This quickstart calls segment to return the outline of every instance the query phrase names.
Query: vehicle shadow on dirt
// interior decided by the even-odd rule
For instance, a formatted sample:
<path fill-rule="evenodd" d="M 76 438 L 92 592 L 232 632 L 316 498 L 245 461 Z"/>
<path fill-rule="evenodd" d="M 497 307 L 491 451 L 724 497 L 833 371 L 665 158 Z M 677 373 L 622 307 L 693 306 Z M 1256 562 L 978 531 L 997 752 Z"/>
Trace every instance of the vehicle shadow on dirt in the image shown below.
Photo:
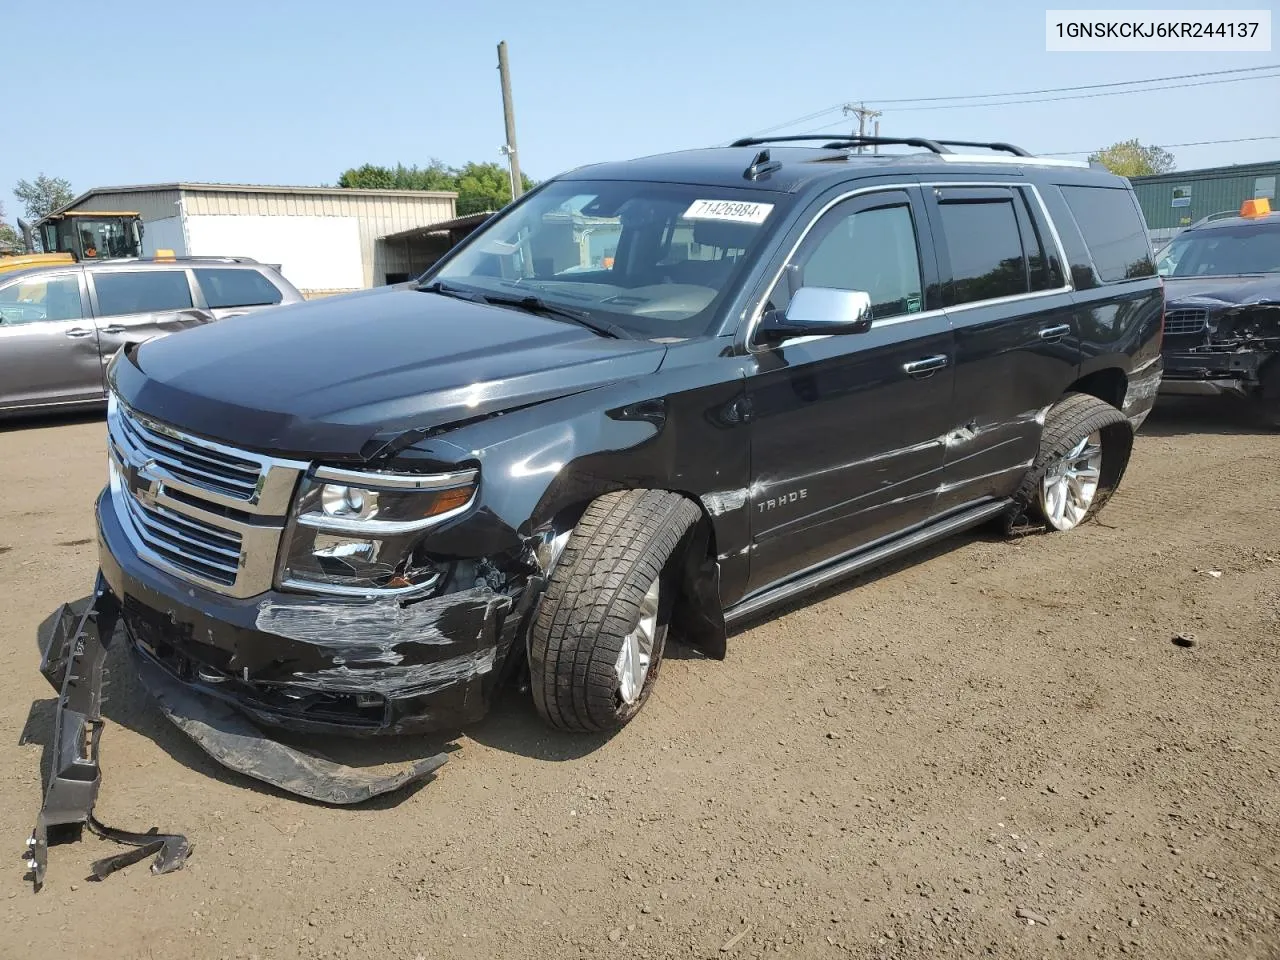
<path fill-rule="evenodd" d="M 106 403 L 98 409 L 74 412 L 25 414 L 0 419 L 0 435 L 60 426 L 73 426 L 94 423 L 105 423 Z"/>
<path fill-rule="evenodd" d="M 1218 435 L 1242 435 L 1277 436 L 1280 432 L 1265 423 L 1257 406 L 1237 398 L 1228 396 L 1210 397 L 1175 397 L 1160 397 L 1139 432 L 1140 436 L 1174 437 L 1195 434 Z"/>

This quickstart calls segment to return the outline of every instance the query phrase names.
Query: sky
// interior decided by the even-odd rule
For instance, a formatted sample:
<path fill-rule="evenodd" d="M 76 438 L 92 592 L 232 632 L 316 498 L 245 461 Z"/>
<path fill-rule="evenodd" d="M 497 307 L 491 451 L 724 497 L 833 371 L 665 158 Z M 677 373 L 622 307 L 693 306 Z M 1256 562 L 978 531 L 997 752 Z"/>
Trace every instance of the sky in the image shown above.
<path fill-rule="evenodd" d="M 76 194 L 95 186 L 182 181 L 332 185 L 343 170 L 362 163 L 502 161 L 503 123 L 496 45 L 508 42 L 519 150 L 523 171 L 539 180 L 586 163 L 721 143 L 842 103 L 1056 88 L 1280 63 L 1280 53 L 1046 53 L 1043 5 L 991 0 L 979 6 L 940 0 L 871 4 L 832 0 L 647 0 L 643 3 L 497 0 L 456 3 L 392 0 L 363 4 L 327 0 L 222 0 L 218 3 L 74 0 L 53 4 L 0 0 L 0 43 L 8 84 L 8 98 L 22 105 L 0 132 L 0 195 L 9 221 L 22 212 L 11 185 L 42 172 L 69 179 Z M 1094 149 L 1127 138 L 1162 144 L 1280 134 L 1280 77 L 1209 86 L 1018 106 L 910 110 L 884 105 L 881 134 L 1010 141 L 1037 153 Z M 1179 169 L 1280 159 L 1280 139 L 1173 149 Z M 779 133 L 853 128 L 835 110 Z M 1248 7 L 1195 0 L 1199 10 Z M 1129 0 L 1127 9 L 1162 6 Z"/>

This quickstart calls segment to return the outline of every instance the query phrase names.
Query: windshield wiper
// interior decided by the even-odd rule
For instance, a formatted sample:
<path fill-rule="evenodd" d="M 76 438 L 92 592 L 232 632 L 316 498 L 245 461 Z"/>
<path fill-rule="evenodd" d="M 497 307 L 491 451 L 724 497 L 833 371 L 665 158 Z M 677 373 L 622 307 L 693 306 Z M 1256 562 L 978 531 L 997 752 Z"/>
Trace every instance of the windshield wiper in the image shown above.
<path fill-rule="evenodd" d="M 477 294 L 477 298 L 491 305 L 511 307 L 523 310 L 530 313 L 539 314 L 576 323 L 606 337 L 622 339 L 631 339 L 630 334 L 617 325 L 595 319 L 585 312 L 551 303 L 532 295 L 520 296 L 506 296 L 481 292 Z"/>
<path fill-rule="evenodd" d="M 433 293 L 476 302 L 480 302 L 481 298 L 477 291 L 463 289 L 446 285 L 439 280 L 426 284 L 418 285 L 414 288 L 419 291 Z"/>
<path fill-rule="evenodd" d="M 417 290 L 451 297 L 464 300 L 520 309 L 530 313 L 539 314 L 576 323 L 606 337 L 621 339 L 631 339 L 630 334 L 617 325 L 592 318 L 587 312 L 550 303 L 533 295 L 515 296 L 487 293 L 471 288 L 459 288 L 437 280 L 428 284 L 417 286 Z"/>

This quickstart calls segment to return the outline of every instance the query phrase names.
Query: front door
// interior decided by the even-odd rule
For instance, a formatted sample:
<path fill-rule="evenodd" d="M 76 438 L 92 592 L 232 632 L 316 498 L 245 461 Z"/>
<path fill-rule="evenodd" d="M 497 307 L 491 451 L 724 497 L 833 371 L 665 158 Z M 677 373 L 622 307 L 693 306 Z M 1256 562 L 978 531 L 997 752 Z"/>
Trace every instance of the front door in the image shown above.
<path fill-rule="evenodd" d="M 90 402 L 104 398 L 104 392 L 98 338 L 82 289 L 83 277 L 80 267 L 66 272 L 30 275 L 11 279 L 0 286 L 0 409 Z"/>
<path fill-rule="evenodd" d="M 935 264 L 918 191 L 897 189 L 860 193 L 836 204 L 813 224 L 772 291 L 765 309 L 785 309 L 791 291 L 803 285 L 865 291 L 872 297 L 873 321 L 869 332 L 752 345 L 756 366 L 748 379 L 752 424 L 752 592 L 926 520 L 932 514 L 943 467 L 945 435 L 952 429 L 953 337 L 947 317 L 936 306 Z"/>

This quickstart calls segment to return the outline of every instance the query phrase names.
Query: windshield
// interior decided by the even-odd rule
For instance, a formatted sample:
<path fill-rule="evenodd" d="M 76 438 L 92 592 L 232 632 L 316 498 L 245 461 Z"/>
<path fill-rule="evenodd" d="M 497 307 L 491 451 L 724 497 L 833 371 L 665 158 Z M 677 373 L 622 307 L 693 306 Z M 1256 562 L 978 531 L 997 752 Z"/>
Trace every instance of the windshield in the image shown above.
<path fill-rule="evenodd" d="M 1243 224 L 1186 232 L 1172 240 L 1158 255 L 1158 270 L 1161 276 L 1174 278 L 1242 275 L 1280 272 L 1280 220 L 1254 224 Z"/>
<path fill-rule="evenodd" d="M 480 231 L 470 244 L 424 280 L 481 296 L 537 298 L 540 303 L 573 310 L 642 339 L 687 338 L 709 334 L 719 309 L 758 250 L 763 236 L 780 218 L 789 196 L 760 191 L 665 183 L 564 181 L 550 184 Z"/>
<path fill-rule="evenodd" d="M 80 259 L 103 259 L 138 256 L 139 252 L 132 230 L 127 222 L 118 218 L 102 219 L 68 216 L 56 224 L 56 252 L 71 252 Z"/>

